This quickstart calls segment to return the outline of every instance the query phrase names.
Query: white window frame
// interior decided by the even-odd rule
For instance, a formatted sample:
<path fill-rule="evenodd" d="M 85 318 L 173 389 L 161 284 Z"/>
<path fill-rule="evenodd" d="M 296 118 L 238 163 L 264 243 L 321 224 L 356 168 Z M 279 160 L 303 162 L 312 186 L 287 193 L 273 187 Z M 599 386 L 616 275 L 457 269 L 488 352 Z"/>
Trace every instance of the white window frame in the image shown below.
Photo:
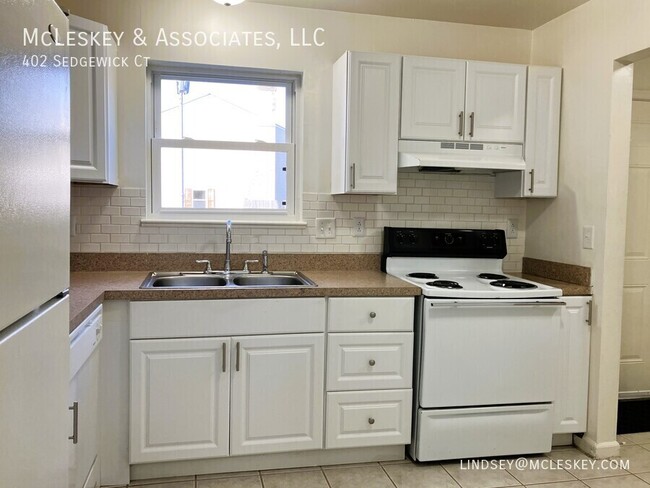
<path fill-rule="evenodd" d="M 236 223 L 270 225 L 306 225 L 302 220 L 302 188 L 297 161 L 299 152 L 299 100 L 301 81 L 301 73 L 259 69 L 197 65 L 182 63 L 150 63 L 148 75 L 151 83 L 152 107 L 150 120 L 152 124 L 150 133 L 151 139 L 147 184 L 148 200 L 146 218 L 142 220 L 143 225 L 222 224 L 228 219 Z M 244 84 L 282 85 L 287 88 L 287 143 L 278 143 L 196 140 L 192 139 L 165 139 L 161 137 L 160 108 L 160 80 L 167 78 L 177 79 L 181 76 L 184 80 L 237 82 Z M 190 208 L 181 210 L 161 208 L 161 152 L 163 148 L 185 148 L 281 152 L 286 155 L 286 207 L 282 209 L 214 209 Z"/>

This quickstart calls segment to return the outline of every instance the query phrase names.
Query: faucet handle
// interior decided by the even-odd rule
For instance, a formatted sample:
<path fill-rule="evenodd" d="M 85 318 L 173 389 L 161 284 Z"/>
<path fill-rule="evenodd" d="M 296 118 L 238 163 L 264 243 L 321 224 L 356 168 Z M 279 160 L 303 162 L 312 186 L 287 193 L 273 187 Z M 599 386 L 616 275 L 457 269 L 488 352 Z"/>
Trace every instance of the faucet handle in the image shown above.
<path fill-rule="evenodd" d="M 196 263 L 199 264 L 204 264 L 206 265 L 204 271 L 204 273 L 212 273 L 211 263 L 210 260 L 204 259 L 200 259 L 202 260 L 196 260 Z"/>
<path fill-rule="evenodd" d="M 260 261 L 258 260 L 245 260 L 243 270 L 243 272 L 248 273 L 250 272 L 248 268 L 248 264 L 251 263 L 257 263 Z"/>
<path fill-rule="evenodd" d="M 262 253 L 262 273 L 267 274 L 268 272 L 269 259 L 268 256 L 268 250 L 263 250 Z"/>

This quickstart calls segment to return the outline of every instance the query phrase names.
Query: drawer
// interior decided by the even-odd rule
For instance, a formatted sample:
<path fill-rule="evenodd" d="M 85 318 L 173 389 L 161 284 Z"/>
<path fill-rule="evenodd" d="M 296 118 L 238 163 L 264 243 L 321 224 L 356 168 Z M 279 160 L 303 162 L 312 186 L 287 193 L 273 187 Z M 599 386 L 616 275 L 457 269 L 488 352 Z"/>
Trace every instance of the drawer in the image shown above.
<path fill-rule="evenodd" d="M 402 390 L 384 390 L 360 392 L 336 392 L 327 394 L 326 448 L 335 448 L 409 444 L 411 434 L 411 412 L 412 390 L 407 388 Z"/>
<path fill-rule="evenodd" d="M 328 334 L 327 387 L 327 391 L 362 390 L 371 390 L 395 388 L 412 388 L 413 352 L 413 332 L 404 333 L 366 333 Z"/>
<path fill-rule="evenodd" d="M 452 459 L 551 452 L 553 417 L 552 404 L 533 404 L 529 405 L 427 410 L 419 410 L 417 420 L 417 443 L 415 447 L 415 458 L 420 461 L 430 461 Z"/>
<path fill-rule="evenodd" d="M 325 298 L 284 298 L 280 299 L 242 299 L 130 302 L 130 339 L 182 338 L 220 336 L 323 332 L 325 328 Z"/>
<path fill-rule="evenodd" d="M 362 298 L 329 298 L 329 310 L 328 331 L 356 331 L 360 332 L 367 331 L 412 331 L 414 320 L 414 297 L 366 297 Z"/>

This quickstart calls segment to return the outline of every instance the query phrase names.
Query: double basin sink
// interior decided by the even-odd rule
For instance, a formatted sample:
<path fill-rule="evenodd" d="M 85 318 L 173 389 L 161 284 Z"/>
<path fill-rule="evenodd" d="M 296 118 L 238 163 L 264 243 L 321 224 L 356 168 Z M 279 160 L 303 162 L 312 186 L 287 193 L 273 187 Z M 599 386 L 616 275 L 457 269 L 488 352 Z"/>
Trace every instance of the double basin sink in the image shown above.
<path fill-rule="evenodd" d="M 192 288 L 196 289 L 229 287 L 234 288 L 266 288 L 289 287 L 316 287 L 313 282 L 300 273 L 296 272 L 271 273 L 267 274 L 215 274 L 191 272 L 151 272 L 139 288 L 146 289 L 169 288 Z"/>

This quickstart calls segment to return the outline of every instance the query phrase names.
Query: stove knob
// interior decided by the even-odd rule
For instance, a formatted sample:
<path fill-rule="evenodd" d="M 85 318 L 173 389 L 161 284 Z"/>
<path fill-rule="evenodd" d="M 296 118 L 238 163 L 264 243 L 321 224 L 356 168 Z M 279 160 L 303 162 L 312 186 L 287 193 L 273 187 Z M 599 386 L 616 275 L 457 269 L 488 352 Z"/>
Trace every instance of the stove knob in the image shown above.
<path fill-rule="evenodd" d="M 454 236 L 451 234 L 445 234 L 445 238 L 444 239 L 446 244 L 448 245 L 452 245 L 454 242 Z"/>

